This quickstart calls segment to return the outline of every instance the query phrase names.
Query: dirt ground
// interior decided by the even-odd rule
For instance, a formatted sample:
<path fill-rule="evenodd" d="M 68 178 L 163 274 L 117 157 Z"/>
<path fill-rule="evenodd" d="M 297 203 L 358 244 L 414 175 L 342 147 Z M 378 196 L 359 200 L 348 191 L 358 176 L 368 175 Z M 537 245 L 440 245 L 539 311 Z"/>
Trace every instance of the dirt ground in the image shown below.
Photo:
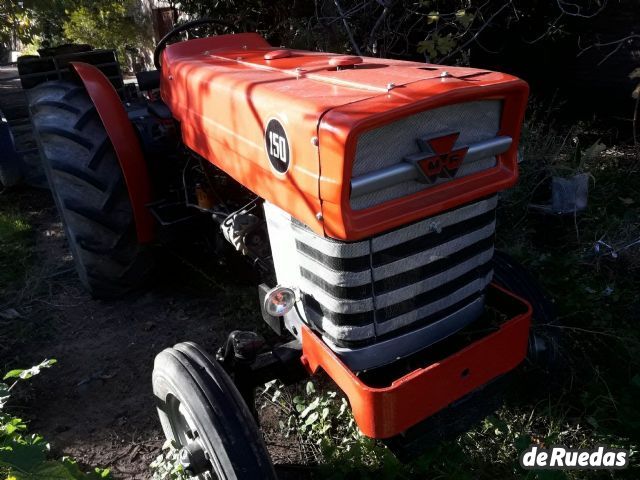
<path fill-rule="evenodd" d="M 163 440 L 155 410 L 151 387 L 151 375 L 154 356 L 163 349 L 183 340 L 194 340 L 213 352 L 231 330 L 253 328 L 259 319 L 254 284 L 228 267 L 221 267 L 203 282 L 196 273 L 182 262 L 178 254 L 164 249 L 157 252 L 163 263 L 155 285 L 150 290 L 119 301 L 100 301 L 90 298 L 83 290 L 75 274 L 60 221 L 47 191 L 28 190 L 11 194 L 10 200 L 26 212 L 35 232 L 35 256 L 25 278 L 25 283 L 2 308 L 16 308 L 21 326 L 9 344 L 0 346 L 0 367 L 26 367 L 45 358 L 57 358 L 58 364 L 34 380 L 23 400 L 20 414 L 30 421 L 30 431 L 40 433 L 51 442 L 55 453 L 72 456 L 84 465 L 108 467 L 116 479 L 141 479 L 150 477 L 149 464 L 160 453 Z M 299 479 L 302 471 L 294 466 L 302 461 L 299 445 L 279 433 L 276 413 L 267 408 L 263 412 L 261 421 L 270 452 L 282 478 L 288 478 L 292 472 Z"/>

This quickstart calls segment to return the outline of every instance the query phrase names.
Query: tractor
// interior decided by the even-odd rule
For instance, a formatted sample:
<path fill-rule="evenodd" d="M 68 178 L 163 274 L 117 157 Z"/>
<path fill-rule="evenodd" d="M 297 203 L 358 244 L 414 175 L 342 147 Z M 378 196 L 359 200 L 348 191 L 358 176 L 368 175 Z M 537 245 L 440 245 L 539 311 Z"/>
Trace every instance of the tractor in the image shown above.
<path fill-rule="evenodd" d="M 155 70 L 138 73 L 138 93 L 126 99 L 99 67 L 75 58 L 67 62 L 61 78 L 40 83 L 29 90 L 30 112 L 48 182 L 62 219 L 79 278 L 93 297 L 115 298 L 144 287 L 157 261 L 149 246 L 197 228 L 248 261 L 260 278 L 257 287 L 263 318 L 279 340 L 268 343 L 253 331 L 233 331 L 221 347 L 182 342 L 159 353 L 154 363 L 153 390 L 164 434 L 177 446 L 183 468 L 197 478 L 260 479 L 276 478 L 255 418 L 254 391 L 273 378 L 289 384 L 322 371 L 342 390 L 363 435 L 394 444 L 428 431 L 431 420 L 448 411 L 460 412 L 527 358 L 537 360 L 550 348 L 529 326 L 550 321 L 549 303 L 530 275 L 507 254 L 495 250 L 496 209 L 500 192 L 516 184 L 518 173 L 518 146 L 528 94 L 528 84 L 514 76 L 485 70 L 274 47 L 256 32 L 184 37 L 185 33 L 221 23 L 205 18 L 176 27 L 159 42 L 154 53 Z"/>

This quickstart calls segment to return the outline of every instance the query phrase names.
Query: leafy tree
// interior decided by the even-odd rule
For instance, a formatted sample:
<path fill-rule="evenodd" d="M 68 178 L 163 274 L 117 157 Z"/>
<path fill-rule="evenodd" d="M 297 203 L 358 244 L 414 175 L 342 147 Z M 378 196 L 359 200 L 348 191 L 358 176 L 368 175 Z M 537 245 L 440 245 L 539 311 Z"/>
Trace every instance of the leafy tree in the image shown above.
<path fill-rule="evenodd" d="M 24 45 L 34 43 L 42 43 L 46 45 L 63 43 L 63 24 L 67 17 L 67 12 L 77 7 L 78 0 L 5 0 L 0 3 L 0 43 L 7 48 L 14 49 L 21 43 Z"/>
<path fill-rule="evenodd" d="M 28 9 L 24 8 L 23 3 L 13 0 L 6 0 L 0 4 L 0 42 L 5 48 L 13 50 L 17 48 L 19 43 L 30 38 L 33 34 L 35 23 Z"/>
<path fill-rule="evenodd" d="M 143 19 L 135 19 L 134 14 L 136 7 L 135 0 L 100 0 L 93 2 L 85 2 L 69 12 L 68 18 L 63 25 L 64 37 L 73 42 L 90 44 L 94 47 L 112 49 L 116 50 L 121 61 L 128 61 L 127 48 L 135 49 L 141 46 L 149 47 L 149 38 L 145 35 L 146 27 L 141 28 L 140 23 L 145 23 Z"/>

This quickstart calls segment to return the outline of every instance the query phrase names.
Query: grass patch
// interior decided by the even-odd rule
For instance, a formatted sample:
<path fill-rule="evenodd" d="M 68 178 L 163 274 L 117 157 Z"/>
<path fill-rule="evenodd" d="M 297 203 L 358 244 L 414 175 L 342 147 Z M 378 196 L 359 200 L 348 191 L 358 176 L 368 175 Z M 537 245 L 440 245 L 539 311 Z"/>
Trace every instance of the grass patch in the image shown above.
<path fill-rule="evenodd" d="M 0 297 L 4 296 L 6 290 L 13 284 L 24 279 L 24 275 L 32 260 L 33 246 L 33 230 L 26 215 L 15 209 L 9 206 L 4 202 L 0 202 Z"/>

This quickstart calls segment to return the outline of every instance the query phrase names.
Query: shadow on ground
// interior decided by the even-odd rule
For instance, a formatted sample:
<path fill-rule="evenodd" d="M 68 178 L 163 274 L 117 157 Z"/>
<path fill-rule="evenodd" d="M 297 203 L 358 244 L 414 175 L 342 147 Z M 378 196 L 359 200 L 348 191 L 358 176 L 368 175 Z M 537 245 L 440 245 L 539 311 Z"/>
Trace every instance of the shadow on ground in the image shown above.
<path fill-rule="evenodd" d="M 90 298 L 83 290 L 75 274 L 63 230 L 47 191 L 27 190 L 13 193 L 11 203 L 19 206 L 34 228 L 33 253 L 21 286 L 13 291 L 9 285 L 0 291 L 0 309 L 13 308 L 19 315 L 0 346 L 0 368 L 26 367 L 47 358 L 57 358 L 58 364 L 33 382 L 21 399 L 20 416 L 30 420 L 31 431 L 39 433 L 52 442 L 55 453 L 73 456 L 84 465 L 109 467 L 115 478 L 141 479 L 150 477 L 148 465 L 159 453 L 164 440 L 157 419 L 151 388 L 151 374 L 154 356 L 163 349 L 183 340 L 194 340 L 213 352 L 231 330 L 255 328 L 259 312 L 253 282 L 229 267 L 221 266 L 218 272 L 204 278 L 187 266 L 180 254 L 163 250 L 158 252 L 160 263 L 156 285 L 149 290 L 118 301 L 101 301 Z M 283 478 L 291 471 L 300 479 L 300 470 L 293 466 L 301 461 L 299 446 L 279 433 L 276 419 L 267 414 L 262 417 L 264 433 L 274 462 L 290 466 L 280 468 Z"/>

